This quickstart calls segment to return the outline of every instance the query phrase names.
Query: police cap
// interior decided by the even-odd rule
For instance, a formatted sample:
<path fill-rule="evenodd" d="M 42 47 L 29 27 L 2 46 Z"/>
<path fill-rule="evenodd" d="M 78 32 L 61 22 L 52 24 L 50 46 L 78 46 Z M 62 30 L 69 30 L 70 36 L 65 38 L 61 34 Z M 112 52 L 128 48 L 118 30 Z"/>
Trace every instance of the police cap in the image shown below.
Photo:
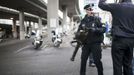
<path fill-rule="evenodd" d="M 84 8 L 85 9 L 91 8 L 95 5 L 93 4 L 87 4 L 89 5 L 85 5 Z"/>

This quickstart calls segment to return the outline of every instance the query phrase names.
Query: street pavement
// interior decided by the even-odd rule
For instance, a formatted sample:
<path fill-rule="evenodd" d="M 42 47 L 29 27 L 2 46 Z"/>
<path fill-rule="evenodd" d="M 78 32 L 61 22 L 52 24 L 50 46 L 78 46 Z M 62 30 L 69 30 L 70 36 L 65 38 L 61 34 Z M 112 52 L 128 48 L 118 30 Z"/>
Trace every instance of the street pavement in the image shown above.
<path fill-rule="evenodd" d="M 75 48 L 70 46 L 70 42 L 72 39 L 71 35 L 69 35 L 63 37 L 63 42 L 59 48 L 55 48 L 55 47 L 48 46 L 44 44 L 41 49 L 37 50 L 34 49 L 31 43 L 31 40 L 15 41 L 13 41 L 9 43 L 8 42 L 5 44 L 0 44 L 0 75 L 79 75 L 80 63 L 81 48 L 79 51 L 74 62 L 70 61 L 70 58 L 73 52 L 74 49 Z M 102 55 L 103 55 L 102 58 L 104 69 L 104 75 L 113 75 L 112 72 L 113 71 L 112 68 L 111 51 L 110 48 L 106 48 L 108 49 L 104 49 Z M 96 67 L 89 67 L 87 63 L 87 75 L 97 75 Z"/>

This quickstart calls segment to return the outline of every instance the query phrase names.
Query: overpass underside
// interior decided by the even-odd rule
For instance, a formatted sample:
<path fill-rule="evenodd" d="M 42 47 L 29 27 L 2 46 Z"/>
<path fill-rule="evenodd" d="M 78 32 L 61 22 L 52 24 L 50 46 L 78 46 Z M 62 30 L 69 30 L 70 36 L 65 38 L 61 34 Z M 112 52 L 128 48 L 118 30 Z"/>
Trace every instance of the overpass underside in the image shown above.
<path fill-rule="evenodd" d="M 66 20 L 67 22 L 67 16 L 73 21 L 75 21 L 80 18 L 73 17 L 73 15 L 77 15 L 80 14 L 79 11 L 78 0 L 52 0 L 48 0 L 48 4 L 46 3 L 42 0 L 1 0 L 0 5 L 1 6 L 9 8 L 9 10 L 0 10 L 0 16 L 1 16 L 0 18 L 4 19 L 8 19 L 13 18 L 15 20 L 19 20 L 20 24 L 20 37 L 23 37 L 19 39 L 24 39 L 24 21 L 30 21 L 35 22 L 37 23 L 38 21 L 39 28 L 42 28 L 42 24 L 45 25 L 46 25 L 46 23 L 51 30 L 50 24 L 53 24 L 49 22 L 51 21 L 54 16 L 53 14 L 57 14 L 55 15 L 56 17 L 56 21 L 52 21 L 55 22 L 56 26 L 56 27 L 60 25 L 59 20 L 62 20 L 61 23 L 61 25 L 65 25 L 61 27 L 63 27 L 67 25 L 66 22 L 67 24 Z M 51 3 L 49 4 L 50 1 L 52 2 L 56 1 L 58 4 L 54 7 L 50 9 L 49 6 Z M 59 19 L 58 10 L 60 9 L 63 13 L 63 18 L 61 18 Z M 27 13 L 33 14 L 35 16 L 28 15 Z M 56 11 L 58 12 L 56 12 L 54 11 L 55 7 L 57 7 Z M 10 8 L 14 10 L 17 10 L 15 11 L 10 11 Z M 14 21 L 13 20 L 13 25 L 17 24 Z M 11 26 L 14 27 L 15 27 L 16 26 Z M 51 10 L 53 11 L 48 11 Z M 47 14 L 50 13 L 52 14 Z M 53 4 L 55 4 L 54 2 Z M 14 29 L 16 28 L 12 28 Z M 16 31 L 15 32 L 16 34 Z"/>

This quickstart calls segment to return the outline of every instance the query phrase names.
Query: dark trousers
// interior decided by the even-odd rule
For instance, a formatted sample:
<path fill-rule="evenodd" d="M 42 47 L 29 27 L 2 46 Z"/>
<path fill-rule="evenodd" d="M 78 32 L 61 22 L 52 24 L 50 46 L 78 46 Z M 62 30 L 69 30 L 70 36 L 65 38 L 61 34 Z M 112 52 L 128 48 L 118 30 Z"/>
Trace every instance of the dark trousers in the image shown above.
<path fill-rule="evenodd" d="M 133 56 L 132 64 L 133 68 L 132 67 L 133 75 L 134 75 L 134 58 Z"/>
<path fill-rule="evenodd" d="M 94 54 L 90 53 L 89 58 L 89 65 L 93 63 L 94 63 L 93 55 Z"/>
<path fill-rule="evenodd" d="M 101 54 L 102 49 L 101 51 L 101 45 L 99 44 L 92 44 L 90 45 L 84 45 L 82 49 L 81 60 L 81 66 L 80 71 L 80 75 L 86 75 L 86 68 L 87 60 L 90 54 L 90 52 L 92 52 L 95 65 L 96 65 L 98 73 L 98 75 L 103 75 L 103 68 L 101 60 L 102 55 Z"/>
<path fill-rule="evenodd" d="M 112 52 L 113 66 L 114 75 L 133 75 L 132 72 L 132 65 L 133 51 L 134 39 L 130 39 L 117 37 L 114 37 L 112 43 Z"/>

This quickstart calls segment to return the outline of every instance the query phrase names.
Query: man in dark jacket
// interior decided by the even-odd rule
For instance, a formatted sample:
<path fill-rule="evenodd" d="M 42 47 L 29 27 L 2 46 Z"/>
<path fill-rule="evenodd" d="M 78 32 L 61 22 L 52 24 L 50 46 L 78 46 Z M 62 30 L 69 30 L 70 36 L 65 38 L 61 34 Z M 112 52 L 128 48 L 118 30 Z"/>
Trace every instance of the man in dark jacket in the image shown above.
<path fill-rule="evenodd" d="M 89 29 L 88 32 L 87 38 L 86 39 L 83 43 L 82 50 L 81 58 L 81 62 L 80 75 L 86 75 L 86 66 L 87 60 L 89 56 L 89 55 L 92 51 L 93 54 L 93 58 L 96 66 L 97 67 L 98 75 L 103 75 L 103 68 L 101 60 L 102 55 L 101 54 L 101 50 L 102 52 L 101 48 L 101 44 L 103 40 L 104 37 L 103 34 L 105 31 L 105 27 L 102 27 L 102 23 L 100 22 L 100 18 L 96 16 L 94 16 L 94 14 L 92 10 L 93 10 L 92 7 L 94 5 L 88 4 L 90 5 L 87 5 L 83 8 L 85 9 L 87 14 L 86 15 L 83 20 L 82 20 L 80 25 L 78 29 L 78 31 L 80 31 L 84 29 L 85 28 Z"/>
<path fill-rule="evenodd" d="M 113 36 L 112 45 L 112 53 L 113 65 L 114 75 L 133 75 L 132 72 L 132 63 L 133 53 L 134 37 L 134 6 L 131 1 L 132 0 L 120 0 L 120 2 L 118 3 L 111 3 L 109 4 L 104 2 L 107 0 L 100 0 L 99 3 L 99 7 L 104 10 L 111 12 L 113 20 L 112 23 L 112 38 Z"/>

